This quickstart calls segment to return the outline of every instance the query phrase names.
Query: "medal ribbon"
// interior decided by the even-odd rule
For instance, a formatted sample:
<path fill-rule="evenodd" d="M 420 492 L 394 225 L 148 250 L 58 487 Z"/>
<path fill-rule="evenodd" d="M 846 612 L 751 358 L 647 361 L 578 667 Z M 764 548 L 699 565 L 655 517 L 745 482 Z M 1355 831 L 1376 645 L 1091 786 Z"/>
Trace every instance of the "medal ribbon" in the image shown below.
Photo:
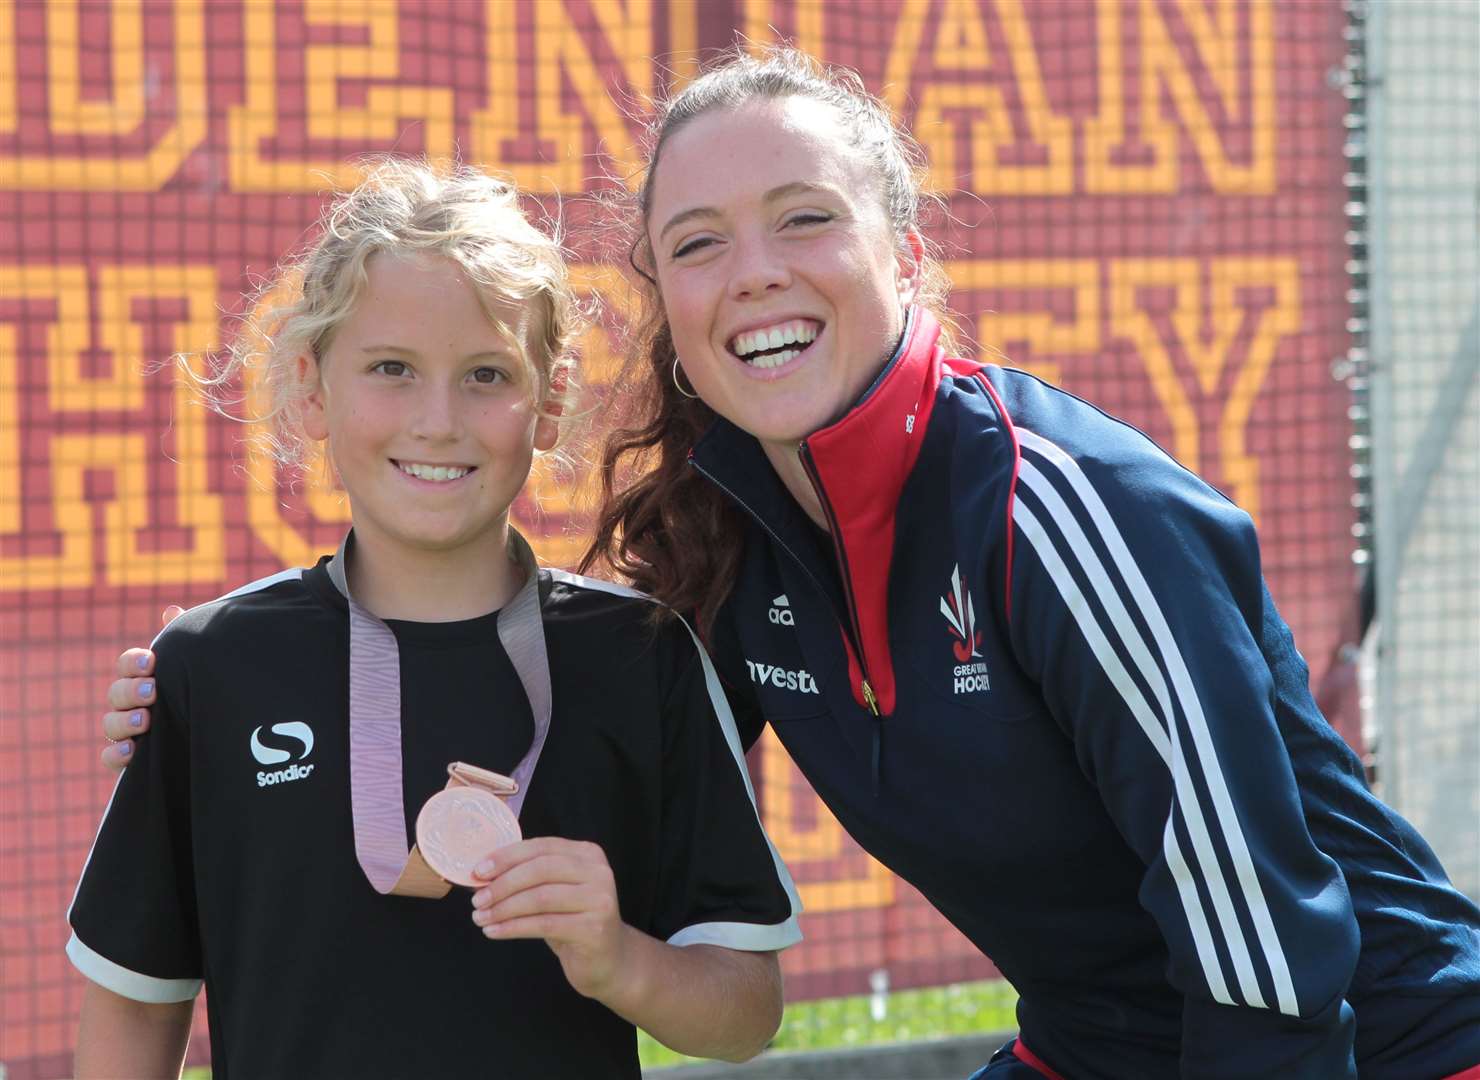
<path fill-rule="evenodd" d="M 374 888 L 381 894 L 393 893 L 411 858 L 404 812 L 399 649 L 392 630 L 379 618 L 356 602 L 350 592 L 344 567 L 352 532 L 327 567 L 328 575 L 348 602 L 350 633 L 350 761 L 352 814 L 357 860 Z M 530 704 L 535 732 L 529 749 L 511 774 L 518 791 L 504 799 L 514 814 L 518 815 L 549 730 L 552 694 L 538 588 L 538 567 L 530 545 L 511 528 L 509 545 L 526 580 L 514 598 L 500 610 L 497 620 L 498 636 L 519 678 Z"/>

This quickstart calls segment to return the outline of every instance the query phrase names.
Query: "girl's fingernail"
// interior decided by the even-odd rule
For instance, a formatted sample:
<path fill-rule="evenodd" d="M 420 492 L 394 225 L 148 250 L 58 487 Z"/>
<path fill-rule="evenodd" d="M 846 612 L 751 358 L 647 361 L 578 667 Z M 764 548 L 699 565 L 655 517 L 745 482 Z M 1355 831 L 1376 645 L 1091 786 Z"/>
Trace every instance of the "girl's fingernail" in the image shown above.
<path fill-rule="evenodd" d="M 143 718 L 141 713 L 136 711 L 131 714 L 129 718 L 130 727 L 141 727 Z"/>
<path fill-rule="evenodd" d="M 154 688 L 153 683 L 149 681 L 144 681 L 139 684 L 138 692 L 142 696 L 146 696 L 152 693 Z"/>
<path fill-rule="evenodd" d="M 475 867 L 475 875 L 482 877 L 488 877 L 492 875 L 496 866 L 492 860 L 484 860 Z"/>
<path fill-rule="evenodd" d="M 146 655 L 142 655 L 137 658 L 137 667 L 142 670 L 148 667 L 148 658 Z"/>
<path fill-rule="evenodd" d="M 486 906 L 489 900 L 489 894 L 487 890 L 480 890 L 474 894 L 472 901 L 474 906 L 480 908 Z"/>
<path fill-rule="evenodd" d="M 132 748 L 132 744 L 128 741 L 123 741 L 118 744 L 119 752 L 120 755 L 125 756 L 130 755 Z"/>

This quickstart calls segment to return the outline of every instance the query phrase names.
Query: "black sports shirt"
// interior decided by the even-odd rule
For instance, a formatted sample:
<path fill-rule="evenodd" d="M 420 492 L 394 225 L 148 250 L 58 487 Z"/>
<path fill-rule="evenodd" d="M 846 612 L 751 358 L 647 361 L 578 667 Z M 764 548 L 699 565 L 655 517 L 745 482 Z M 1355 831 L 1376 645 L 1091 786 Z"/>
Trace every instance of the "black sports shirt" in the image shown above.
<path fill-rule="evenodd" d="M 205 983 L 216 1077 L 639 1076 L 633 1025 L 570 988 L 554 955 L 542 941 L 487 941 L 472 921 L 467 889 L 436 900 L 379 895 L 355 860 L 348 765 L 348 625 L 346 603 L 325 572 L 326 560 L 310 570 L 288 570 L 184 614 L 155 643 L 159 692 L 152 725 L 109 803 L 71 910 L 68 955 L 87 977 L 121 995 L 152 1002 L 189 1000 Z M 613 868 L 623 920 L 661 940 L 773 951 L 798 941 L 796 892 L 759 825 L 728 707 L 708 666 L 682 623 L 653 629 L 648 602 L 603 583 L 541 570 L 540 591 L 553 694 L 552 725 L 520 815 L 525 836 L 551 835 L 599 843 Z M 457 759 L 508 774 L 527 750 L 534 728 L 527 699 L 497 636 L 496 614 L 452 623 L 389 622 L 400 648 L 404 800 L 410 837 L 418 809 L 446 783 L 446 764 Z"/>

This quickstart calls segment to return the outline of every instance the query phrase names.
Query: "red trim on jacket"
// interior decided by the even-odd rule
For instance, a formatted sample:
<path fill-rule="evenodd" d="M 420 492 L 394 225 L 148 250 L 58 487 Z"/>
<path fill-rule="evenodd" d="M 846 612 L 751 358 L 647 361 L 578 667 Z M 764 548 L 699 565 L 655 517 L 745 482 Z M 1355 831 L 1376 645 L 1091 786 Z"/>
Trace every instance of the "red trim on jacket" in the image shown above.
<path fill-rule="evenodd" d="M 845 547 L 853 602 L 858 615 L 862 669 L 856 670 L 850 648 L 850 678 L 856 700 L 864 704 L 859 680 L 866 669 L 882 715 L 891 715 L 896 703 L 896 683 L 888 642 L 887 591 L 895 537 L 895 512 L 903 488 L 917 460 L 941 380 L 942 355 L 936 343 L 941 329 L 932 315 L 916 308 L 897 358 L 865 400 L 833 425 L 807 437 L 806 444 L 840 534 L 836 539 Z"/>
<path fill-rule="evenodd" d="M 1011 621 L 1011 594 L 1012 590 L 1014 538 L 1013 512 L 1022 456 L 1018 438 L 1010 415 L 996 390 L 986 376 L 984 366 L 969 360 L 947 360 L 947 366 L 952 374 L 958 374 L 977 378 L 990 396 L 1011 442 L 1013 456 L 1012 469 L 1005 504 L 1005 557 L 1006 567 L 1003 596 L 1005 616 Z"/>
<path fill-rule="evenodd" d="M 1051 1080 L 1064 1080 L 1061 1076 L 1052 1069 L 1027 1047 L 1019 1035 L 1013 1043 L 1013 1055 L 1019 1060 Z"/>

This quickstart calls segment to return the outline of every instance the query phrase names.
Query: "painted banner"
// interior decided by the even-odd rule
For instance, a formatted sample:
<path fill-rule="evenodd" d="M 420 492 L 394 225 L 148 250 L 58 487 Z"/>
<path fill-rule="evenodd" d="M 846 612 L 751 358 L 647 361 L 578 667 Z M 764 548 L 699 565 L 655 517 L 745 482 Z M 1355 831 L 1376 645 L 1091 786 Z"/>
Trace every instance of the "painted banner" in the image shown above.
<path fill-rule="evenodd" d="M 244 449 L 248 428 L 200 409 L 168 358 L 219 346 L 246 291 L 302 240 L 328 189 L 355 181 L 354 156 L 371 150 L 454 156 L 511 176 L 547 211 L 565 214 L 582 289 L 605 298 L 605 320 L 584 341 L 585 380 L 600 398 L 620 363 L 611 334 L 627 302 L 620 270 L 600 262 L 599 216 L 582 196 L 632 180 L 645 103 L 692 76 L 698 56 L 736 41 L 793 40 L 825 60 L 855 67 L 919 137 L 945 211 L 931 227 L 955 283 L 952 305 L 985 354 L 1037 373 L 1132 421 L 1257 517 L 1268 579 L 1318 680 L 1338 645 L 1354 592 L 1349 392 L 1330 372 L 1347 347 L 1340 4 L 1251 0 L 406 0 L 0 0 L 0 947 L 0 1076 L 66 1076 L 81 982 L 63 956 L 66 908 L 113 781 L 96 764 L 104 677 L 119 649 L 149 640 L 165 603 L 193 604 L 335 546 L 348 508 L 330 479 L 299 486 Z M 791 998 L 863 993 L 880 971 L 894 988 L 979 978 L 993 970 L 930 906 L 851 843 L 768 734 L 751 755 L 764 817 L 804 896 L 806 943 L 784 957 Z M 539 476 L 514 515 L 548 563 L 572 565 L 589 530 L 590 473 Z"/>

